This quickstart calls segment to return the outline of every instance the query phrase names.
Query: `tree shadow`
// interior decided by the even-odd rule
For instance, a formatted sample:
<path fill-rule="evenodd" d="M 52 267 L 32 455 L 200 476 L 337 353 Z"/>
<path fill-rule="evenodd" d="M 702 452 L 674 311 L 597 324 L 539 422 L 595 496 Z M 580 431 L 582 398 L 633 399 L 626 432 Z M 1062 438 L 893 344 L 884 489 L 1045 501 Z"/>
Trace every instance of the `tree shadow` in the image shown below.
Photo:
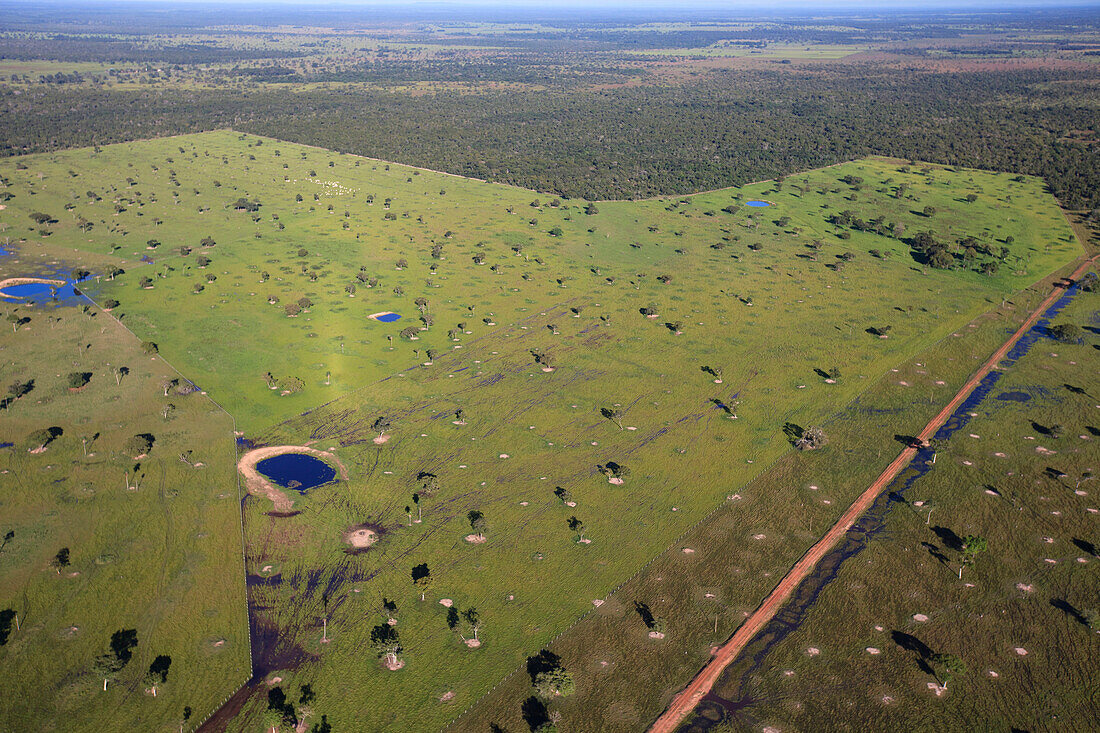
<path fill-rule="evenodd" d="M 716 398 L 712 398 L 710 401 L 716 408 L 724 411 L 728 414 L 732 414 L 731 408 L 727 405 L 720 399 Z"/>
<path fill-rule="evenodd" d="M 561 660 L 559 656 L 548 650 L 544 649 L 535 655 L 527 658 L 526 663 L 526 668 L 533 684 L 539 674 L 552 671 L 561 667 Z"/>
<path fill-rule="evenodd" d="M 922 546 L 926 548 L 930 554 L 942 564 L 946 566 L 948 564 L 949 560 L 940 550 L 938 546 L 928 542 L 921 542 Z"/>
<path fill-rule="evenodd" d="M 1053 598 L 1048 602 L 1055 608 L 1062 611 L 1079 623 L 1088 626 L 1088 619 L 1077 609 L 1072 605 L 1063 599 Z"/>
<path fill-rule="evenodd" d="M 1089 392 L 1085 389 L 1068 383 L 1064 383 L 1063 386 L 1064 388 L 1072 393 L 1083 396 L 1091 396 Z"/>
<path fill-rule="evenodd" d="M 545 704 L 535 696 L 530 696 L 521 704 L 521 713 L 524 720 L 527 724 L 532 732 L 536 731 L 551 722 L 548 710 Z"/>
<path fill-rule="evenodd" d="M 963 548 L 963 540 L 953 530 L 940 526 L 933 526 L 932 530 L 948 549 L 955 551 L 961 551 Z"/>
<path fill-rule="evenodd" d="M 923 446 L 923 442 L 919 437 L 905 434 L 895 434 L 894 439 L 903 445 L 908 448 L 919 448 Z"/>
<path fill-rule="evenodd" d="M 641 618 L 647 628 L 652 628 L 654 624 L 654 617 L 650 609 L 646 603 L 635 601 L 634 604 L 634 608 L 636 612 Z"/>
<path fill-rule="evenodd" d="M 787 422 L 784 424 L 783 431 L 785 436 L 792 445 L 802 438 L 805 431 L 803 427 L 791 422 Z"/>
<path fill-rule="evenodd" d="M 1100 556 L 1097 546 L 1091 542 L 1080 538 L 1072 538 L 1072 543 L 1081 550 L 1092 556 Z"/>
<path fill-rule="evenodd" d="M 891 639 L 903 650 L 911 652 L 915 655 L 915 660 L 921 671 L 931 675 L 933 671 L 928 661 L 933 655 L 932 650 L 915 636 L 898 630 L 891 631 Z"/>

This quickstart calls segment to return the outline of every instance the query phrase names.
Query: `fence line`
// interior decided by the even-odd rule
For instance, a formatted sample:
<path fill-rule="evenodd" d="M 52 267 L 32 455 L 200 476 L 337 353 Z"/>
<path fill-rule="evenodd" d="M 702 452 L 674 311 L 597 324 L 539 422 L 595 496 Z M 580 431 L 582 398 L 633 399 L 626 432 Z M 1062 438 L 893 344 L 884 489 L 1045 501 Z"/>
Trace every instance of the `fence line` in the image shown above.
<path fill-rule="evenodd" d="M 605 601 L 641 574 L 656 561 L 665 556 L 689 534 L 719 511 L 731 503 L 731 499 L 727 497 L 696 522 L 682 532 L 663 550 L 649 560 L 633 574 L 612 588 L 605 597 Z M 478 697 L 439 730 L 443 733 L 455 725 L 476 706 L 497 688 L 523 669 L 524 664 L 513 669 L 489 689 Z M 741 490 L 749 487 L 770 471 L 779 461 L 794 451 L 792 447 L 781 454 L 741 486 Z M 548 647 L 599 608 L 593 608 L 587 610 L 547 642 L 543 647 Z M 914 361 L 928 351 L 950 340 L 953 329 L 946 335 L 915 355 L 911 355 L 896 364 L 899 366 Z M 1034 287 L 1069 265 L 1057 269 L 1045 275 L 1038 281 L 1013 293 L 1009 297 L 1028 297 Z M 881 380 L 889 372 L 885 372 L 879 378 L 870 384 L 824 423 L 832 422 L 843 409 L 849 407 L 857 401 Z M 976 319 L 996 310 L 995 308 L 971 318 L 968 322 L 972 322 Z"/>
<path fill-rule="evenodd" d="M 247 635 L 247 655 L 249 672 L 245 680 L 237 686 L 195 726 L 190 729 L 196 731 L 224 706 L 227 701 L 244 687 L 252 678 L 254 673 L 252 649 L 252 630 L 247 591 L 247 546 L 245 540 L 243 501 L 240 474 L 236 468 L 239 457 L 235 416 L 227 410 L 204 390 L 200 390 L 201 396 L 227 415 L 232 420 L 232 436 L 234 456 L 233 469 L 236 476 L 237 492 L 237 500 L 236 504 L 240 522 L 241 536 L 242 583 Z M 103 313 L 107 315 L 120 327 L 141 343 L 141 338 L 130 329 L 118 318 L 108 312 L 95 300 L 80 288 L 80 295 Z M 183 372 L 160 354 L 159 349 L 155 356 L 183 379 L 194 384 Z"/>

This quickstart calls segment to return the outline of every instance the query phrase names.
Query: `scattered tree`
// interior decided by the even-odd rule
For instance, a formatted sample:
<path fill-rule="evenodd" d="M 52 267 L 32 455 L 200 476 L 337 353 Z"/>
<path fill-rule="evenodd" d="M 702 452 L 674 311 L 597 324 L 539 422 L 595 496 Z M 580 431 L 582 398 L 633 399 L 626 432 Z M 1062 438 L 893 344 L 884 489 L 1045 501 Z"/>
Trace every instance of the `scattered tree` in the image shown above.
<path fill-rule="evenodd" d="M 962 546 L 962 557 L 959 572 L 959 579 L 962 577 L 963 568 L 973 565 L 980 554 L 988 549 L 988 543 L 986 539 L 982 537 L 974 535 L 968 535 L 963 539 Z"/>
<path fill-rule="evenodd" d="M 70 565 L 70 551 L 68 547 L 62 547 L 50 561 L 50 566 L 56 570 L 57 574 L 60 574 L 62 570 Z"/>
<path fill-rule="evenodd" d="M 167 679 L 172 660 L 169 655 L 158 655 L 150 665 L 144 678 L 143 683 L 150 688 L 153 697 L 157 696 L 157 688 L 161 685 L 167 682 Z"/>
<path fill-rule="evenodd" d="M 97 657 L 94 663 L 93 668 L 104 681 L 103 690 L 107 690 L 109 680 L 113 678 L 128 664 L 132 657 L 133 650 L 138 644 L 137 633 L 136 629 L 123 629 L 113 633 L 111 637 L 108 652 Z"/>
<path fill-rule="evenodd" d="M 426 589 L 431 585 L 431 575 L 427 564 L 422 563 L 413 567 L 411 571 L 411 576 L 413 584 L 421 591 L 421 601 L 425 599 Z"/>
<path fill-rule="evenodd" d="M 822 428 L 814 426 L 812 426 L 805 429 L 802 434 L 795 443 L 795 447 L 801 450 L 813 450 L 823 447 L 827 442 L 827 438 Z"/>
<path fill-rule="evenodd" d="M 484 533 L 487 526 L 483 513 L 478 510 L 470 510 L 467 515 L 468 520 L 472 530 L 479 539 L 484 539 Z"/>
<path fill-rule="evenodd" d="M 464 611 L 462 615 L 470 627 L 475 641 L 478 640 L 478 633 L 481 623 L 480 617 L 478 611 L 472 607 Z"/>
<path fill-rule="evenodd" d="M 534 682 L 534 689 L 539 696 L 546 699 L 550 699 L 556 696 L 569 696 L 575 692 L 575 683 L 570 673 L 562 665 L 552 669 L 537 673 Z"/>
<path fill-rule="evenodd" d="M 385 658 L 391 667 L 396 667 L 401 649 L 398 632 L 395 626 L 383 622 L 373 628 L 370 636 L 372 645 L 381 658 Z"/>
<path fill-rule="evenodd" d="M 568 526 L 570 530 L 578 534 L 578 541 L 584 539 L 584 525 L 583 521 L 572 515 L 567 521 Z"/>
<path fill-rule="evenodd" d="M 956 677 L 960 677 L 964 675 L 966 671 L 965 665 L 962 659 L 956 655 L 948 653 L 937 653 L 932 656 L 930 660 L 937 677 L 946 690 L 949 682 Z"/>

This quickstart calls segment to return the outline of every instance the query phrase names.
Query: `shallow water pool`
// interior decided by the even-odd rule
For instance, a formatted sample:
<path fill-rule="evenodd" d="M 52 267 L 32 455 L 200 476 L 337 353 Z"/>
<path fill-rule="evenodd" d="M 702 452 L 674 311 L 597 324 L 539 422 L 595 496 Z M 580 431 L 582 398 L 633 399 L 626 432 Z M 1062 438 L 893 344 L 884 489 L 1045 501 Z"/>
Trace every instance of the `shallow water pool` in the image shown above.
<path fill-rule="evenodd" d="M 307 490 L 331 481 L 336 477 L 336 471 L 324 461 L 309 455 L 294 453 L 286 453 L 262 460 L 256 464 L 257 470 L 279 486 L 303 493 Z"/>

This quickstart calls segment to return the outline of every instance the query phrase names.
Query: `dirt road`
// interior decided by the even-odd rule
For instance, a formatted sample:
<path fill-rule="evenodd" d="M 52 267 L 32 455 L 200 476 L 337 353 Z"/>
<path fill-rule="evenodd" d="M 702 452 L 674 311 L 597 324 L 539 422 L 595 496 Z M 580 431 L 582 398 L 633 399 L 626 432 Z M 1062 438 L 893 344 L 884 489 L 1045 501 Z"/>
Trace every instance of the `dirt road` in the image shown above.
<path fill-rule="evenodd" d="M 814 567 L 837 543 L 864 512 L 868 510 L 885 487 L 904 469 L 917 453 L 917 447 L 907 447 L 855 501 L 821 539 L 816 542 L 770 593 L 763 602 L 688 685 L 674 697 L 669 707 L 649 729 L 649 733 L 672 733 L 710 690 L 720 675 L 739 654 L 748 642 L 773 618 L 797 587 L 812 571 Z M 1065 291 L 1056 286 L 1026 320 L 962 387 L 951 401 L 928 423 L 918 436 L 923 441 L 929 440 L 997 364 L 1042 315 Z M 1070 277 L 1077 280 L 1097 258 L 1093 257 L 1080 265 Z"/>

